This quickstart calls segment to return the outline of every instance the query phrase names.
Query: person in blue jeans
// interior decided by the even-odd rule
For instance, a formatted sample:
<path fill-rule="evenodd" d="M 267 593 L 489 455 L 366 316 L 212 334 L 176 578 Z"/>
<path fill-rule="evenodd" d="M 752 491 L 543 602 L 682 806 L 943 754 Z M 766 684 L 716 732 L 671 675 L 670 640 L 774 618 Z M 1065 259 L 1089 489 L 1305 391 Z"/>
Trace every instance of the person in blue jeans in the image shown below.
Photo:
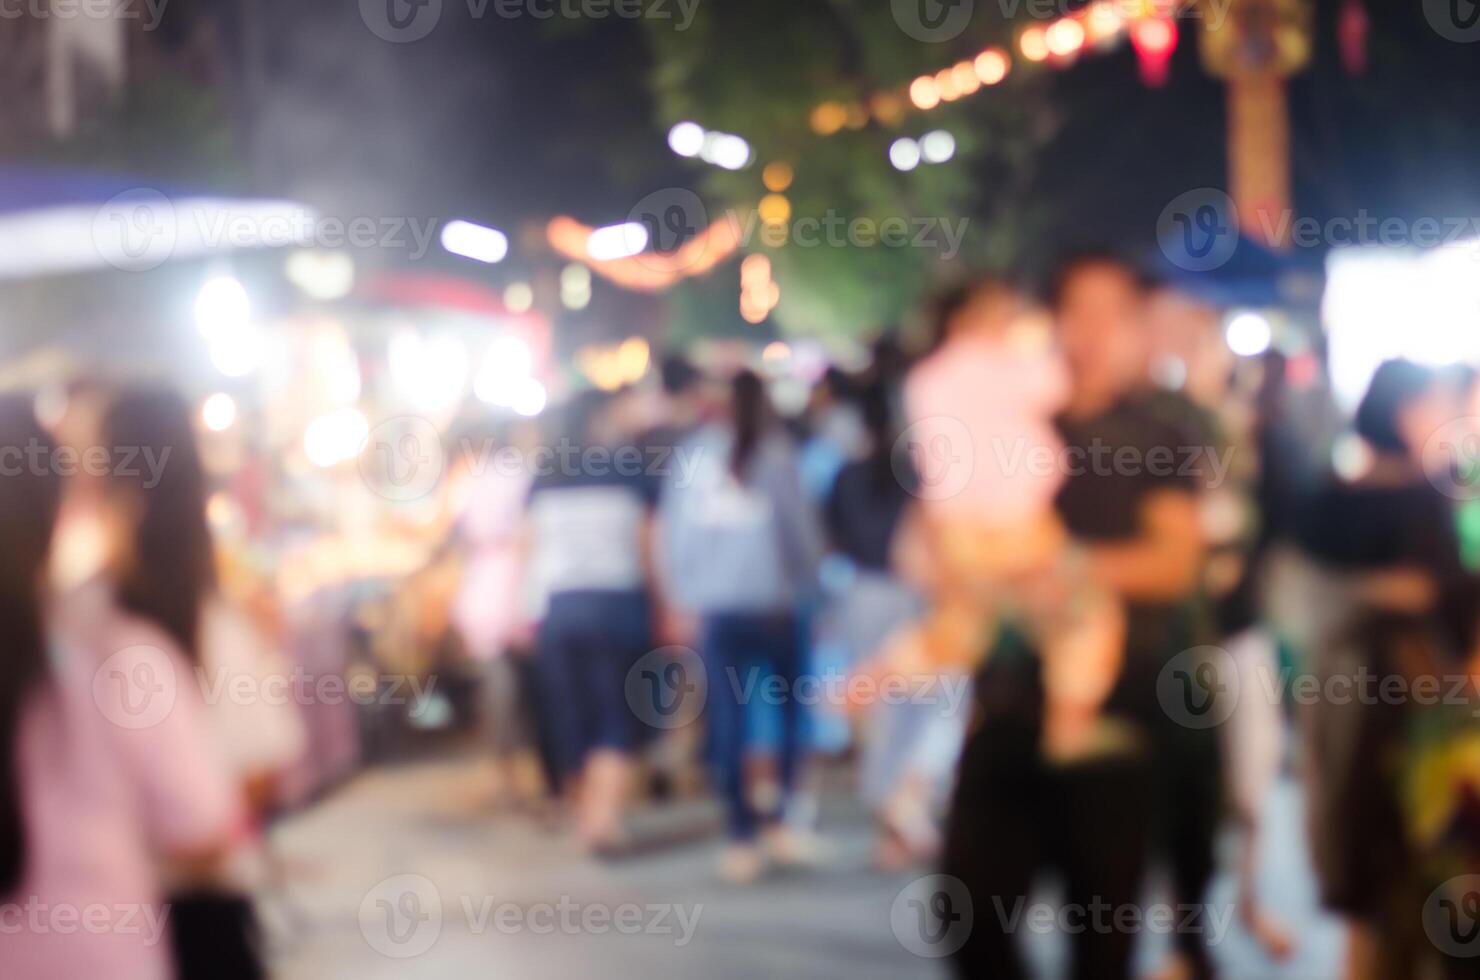
<path fill-rule="evenodd" d="M 801 664 L 797 612 L 804 598 L 814 592 L 823 548 L 819 521 L 801 487 L 796 449 L 775 420 L 763 382 L 751 371 L 741 371 L 733 380 L 727 415 L 690 436 L 686 448 L 695 465 L 689 477 L 666 487 L 660 509 L 662 552 L 671 603 L 699 620 L 701 655 L 707 682 L 706 720 L 714 779 L 726 805 L 730 844 L 721 861 L 721 874 L 734 881 L 751 881 L 764 871 L 766 857 L 759 845 L 763 831 L 772 857 L 786 861 L 801 857 L 805 842 L 783 830 L 781 820 L 792 789 L 801 750 L 802 707 L 794 697 Z M 776 700 L 782 725 L 777 740 L 779 799 L 757 802 L 747 790 L 743 766 L 748 705 L 762 698 Z"/>
<path fill-rule="evenodd" d="M 548 598 L 536 639 L 537 674 L 550 724 L 554 759 L 563 794 L 575 805 L 577 834 L 585 848 L 599 855 L 619 850 L 626 844 L 622 818 L 633 777 L 632 755 L 639 743 L 640 722 L 624 695 L 627 673 L 652 644 L 650 623 L 651 577 L 650 544 L 657 485 L 636 466 L 625 466 L 609 425 L 608 400 L 598 392 L 579 394 L 565 411 L 565 444 L 545 458 L 530 487 L 527 517 L 527 570 Z"/>

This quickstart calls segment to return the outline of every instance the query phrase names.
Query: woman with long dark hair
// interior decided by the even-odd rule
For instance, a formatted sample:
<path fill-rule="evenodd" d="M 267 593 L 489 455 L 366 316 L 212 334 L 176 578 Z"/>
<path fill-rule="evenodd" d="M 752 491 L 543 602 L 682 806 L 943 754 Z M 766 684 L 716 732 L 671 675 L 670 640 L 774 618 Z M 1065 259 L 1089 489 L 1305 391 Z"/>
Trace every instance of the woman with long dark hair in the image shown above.
<path fill-rule="evenodd" d="M 165 980 L 172 976 L 155 857 L 194 863 L 221 853 L 238 818 L 236 795 L 214 761 L 188 666 L 164 633 L 133 617 L 119 614 L 105 631 L 95 610 L 67 604 L 48 610 L 43 591 L 60 489 L 53 442 L 34 420 L 29 400 L 7 398 L 0 401 L 0 537 L 7 558 L 0 566 L 0 620 L 6 637 L 4 670 L 0 670 L 0 910 L 7 928 L 0 929 L 0 959 L 6 974 L 36 980 L 100 976 L 130 980 Z"/>
<path fill-rule="evenodd" d="M 756 842 L 764 824 L 775 856 L 786 859 L 797 855 L 797 840 L 782 829 L 781 821 L 795 780 L 801 749 L 801 708 L 793 694 L 800 667 L 799 630 L 796 611 L 803 597 L 814 590 L 821 551 L 821 528 L 802 491 L 795 448 L 775 420 L 763 381 L 751 371 L 741 371 L 733 380 L 728 418 L 695 434 L 688 448 L 697 465 L 690 479 L 667 489 L 662 515 L 667 576 L 676 606 L 701 618 L 701 651 L 708 685 L 706 717 L 714 772 L 727 807 L 731 844 L 721 864 L 722 874 L 735 881 L 753 880 L 765 864 Z M 771 695 L 779 687 L 781 723 L 778 750 L 780 798 L 764 812 L 758 811 L 746 789 L 744 767 L 746 711 L 750 698 Z"/>
<path fill-rule="evenodd" d="M 170 390 L 133 387 L 117 393 L 103 413 L 99 436 L 115 458 L 101 490 L 110 547 L 102 580 L 89 587 L 108 591 L 104 617 L 131 616 L 161 631 L 192 670 L 187 676 L 203 695 L 213 691 L 205 712 L 210 748 L 224 776 L 236 783 L 255 810 L 265 810 L 273 800 L 276 780 L 300 755 L 306 738 L 296 708 L 271 692 L 287 686 L 288 670 L 249 619 L 224 598 L 219 587 L 214 548 L 206 516 L 208 488 L 187 404 Z M 229 868 L 170 868 L 177 966 L 184 980 L 198 976 L 255 978 L 262 975 L 249 894 L 257 865 L 249 859 L 252 840 L 240 839 Z"/>
<path fill-rule="evenodd" d="M 206 515 L 209 491 L 187 403 L 168 389 L 134 388 L 118 392 L 102 415 L 100 438 L 123 461 L 126 455 L 135 462 L 112 467 L 101 490 L 111 542 L 104 576 L 120 609 L 163 629 L 212 690 L 228 691 L 227 683 L 254 691 L 250 696 L 213 698 L 208 715 L 222 760 L 256 806 L 263 809 L 272 801 L 276 778 L 302 754 L 306 735 L 295 707 L 261 694 L 264 681 L 286 676 L 287 666 L 248 617 L 225 598 L 219 584 L 214 546 Z"/>

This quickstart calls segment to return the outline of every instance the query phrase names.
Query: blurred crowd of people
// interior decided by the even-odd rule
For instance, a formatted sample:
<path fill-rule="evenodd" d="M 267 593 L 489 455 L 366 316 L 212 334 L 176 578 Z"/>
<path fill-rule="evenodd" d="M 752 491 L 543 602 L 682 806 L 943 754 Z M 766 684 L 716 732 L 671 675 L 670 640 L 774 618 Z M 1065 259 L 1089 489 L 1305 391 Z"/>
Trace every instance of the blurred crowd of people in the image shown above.
<path fill-rule="evenodd" d="M 599 856 L 631 852 L 635 797 L 715 794 L 725 815 L 724 878 L 752 883 L 773 866 L 827 861 L 820 788 L 845 772 L 875 820 L 880 868 L 937 867 L 964 886 L 979 914 L 952 957 L 963 977 L 1027 975 L 1012 922 L 993 911 L 1027 899 L 1045 871 L 1059 875 L 1066 907 L 1138 908 L 1155 875 L 1180 907 L 1206 903 L 1221 830 L 1239 832 L 1237 913 L 1270 958 L 1286 958 L 1297 942 L 1260 899 L 1256 869 L 1264 804 L 1284 771 L 1301 787 L 1322 903 L 1346 922 L 1351 977 L 1461 976 L 1461 962 L 1433 930 L 1474 894 L 1445 891 L 1480 866 L 1480 733 L 1472 703 L 1480 537 L 1461 422 L 1473 413 L 1474 375 L 1393 361 L 1380 368 L 1353 421 L 1365 453 L 1334 474 L 1318 420 L 1329 417 L 1318 385 L 1296 391 L 1283 354 L 1236 359 L 1223 343 L 1219 311 L 1144 278 L 1112 254 L 1083 254 L 1063 263 L 1041 298 L 1006 278 L 977 279 L 941 295 L 912 335 L 880 339 L 866 368 L 821 373 L 802 412 L 783 416 L 763 368 L 701 369 L 679 355 L 664 361 L 659 385 L 578 393 L 543 419 L 509 422 L 496 441 L 520 466 L 457 466 L 456 581 L 445 622 L 478 675 L 499 800 L 533 809 Z M 10 639 L 0 697 L 0 963 L 24 978 L 262 976 L 262 955 L 250 895 L 265 871 L 258 828 L 272 809 L 273 782 L 305 748 L 294 705 L 259 695 L 265 677 L 287 674 L 271 643 L 226 595 L 206 518 L 207 487 L 186 402 L 152 388 L 75 388 L 64 413 L 42 426 L 31 397 L 0 400 L 0 452 L 34 446 L 53 456 L 104 447 L 113 465 L 63 480 L 55 466 L 20 466 L 0 480 L 0 530 L 7 551 L 0 605 Z M 1136 931 L 1086 928 L 1070 936 L 1074 977 L 1129 976 Z M 1203 930 L 1179 930 L 1165 976 L 1210 977 L 1216 968 Z M 56 909 L 91 910 L 98 928 L 62 928 Z M 161 466 L 124 465 L 125 450 Z"/>
<path fill-rule="evenodd" d="M 781 416 L 764 369 L 700 370 L 679 356 L 663 364 L 662 386 L 580 396 L 526 445 L 562 440 L 659 465 L 517 472 L 469 494 L 470 567 L 499 571 L 465 579 L 459 603 L 498 681 L 503 716 L 522 719 L 522 737 L 500 724 L 500 746 L 543 746 L 545 785 L 571 808 L 580 840 L 600 854 L 632 845 L 621 815 L 634 792 L 709 784 L 723 802 L 730 841 L 719 870 L 732 881 L 753 881 L 770 866 L 825 858 L 816 794 L 828 762 L 842 760 L 876 822 L 879 867 L 938 866 L 963 884 L 979 911 L 1028 898 L 1043 871 L 1060 875 L 1069 907 L 1138 908 L 1155 880 L 1185 909 L 1206 903 L 1221 832 L 1237 831 L 1237 914 L 1267 956 L 1284 960 L 1298 943 L 1257 889 L 1262 815 L 1282 773 L 1302 788 L 1323 904 L 1347 923 L 1350 976 L 1418 975 L 1459 962 L 1425 936 L 1455 877 L 1474 867 L 1471 664 L 1476 616 L 1474 514 L 1455 427 L 1471 413 L 1473 375 L 1394 361 L 1381 368 L 1344 442 L 1339 415 L 1308 366 L 1277 351 L 1237 358 L 1223 341 L 1223 312 L 1153 281 L 1110 253 L 1067 260 L 1040 295 L 1002 277 L 971 281 L 940 296 L 913 335 L 880 340 L 866 369 L 822 373 L 801 413 Z M 1000 916 L 980 914 L 954 959 L 964 976 L 1025 976 L 1020 939 Z M 1086 929 L 1071 937 L 1075 976 L 1128 976 L 1136 930 Z M 1411 685 L 1421 676 L 1449 685 L 1441 704 L 1409 696 L 1340 697 L 1330 679 Z M 1166 976 L 1211 976 L 1216 970 L 1204 929 L 1178 930 Z M 501 581 L 507 608 L 492 614 L 486 601 Z"/>

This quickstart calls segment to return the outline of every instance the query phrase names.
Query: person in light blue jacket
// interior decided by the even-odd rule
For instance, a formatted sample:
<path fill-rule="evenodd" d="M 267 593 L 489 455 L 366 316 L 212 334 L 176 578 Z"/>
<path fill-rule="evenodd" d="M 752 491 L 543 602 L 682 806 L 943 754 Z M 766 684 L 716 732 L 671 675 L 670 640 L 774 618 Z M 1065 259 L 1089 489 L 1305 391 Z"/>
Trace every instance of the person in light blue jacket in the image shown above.
<path fill-rule="evenodd" d="M 801 667 L 797 610 L 803 599 L 814 592 L 824 545 L 819 520 L 801 487 L 797 451 L 775 419 L 761 378 L 745 370 L 734 378 L 728 417 L 693 434 L 685 448 L 695 465 L 689 479 L 665 489 L 659 516 L 670 601 L 699 620 L 699 644 L 707 682 L 706 718 L 714 776 L 726 805 L 731 843 L 720 870 L 730 879 L 747 880 L 758 876 L 765 863 L 756 842 L 764 828 L 779 856 L 794 856 L 794 845 L 779 828 L 798 768 L 803 718 L 795 687 Z M 776 702 L 782 722 L 777 746 L 780 798 L 761 811 L 747 795 L 743 767 L 747 704 L 762 698 Z"/>

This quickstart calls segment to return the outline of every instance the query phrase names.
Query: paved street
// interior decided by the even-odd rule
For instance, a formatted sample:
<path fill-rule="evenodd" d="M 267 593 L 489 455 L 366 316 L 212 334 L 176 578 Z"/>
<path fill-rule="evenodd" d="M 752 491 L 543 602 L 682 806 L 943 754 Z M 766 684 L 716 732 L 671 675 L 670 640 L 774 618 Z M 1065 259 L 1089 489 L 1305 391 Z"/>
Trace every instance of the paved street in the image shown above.
<path fill-rule="evenodd" d="M 748 889 L 726 886 L 712 873 L 717 842 L 711 837 L 610 864 L 583 859 L 564 839 L 520 818 L 490 813 L 478 798 L 478 765 L 464 758 L 371 770 L 276 831 L 276 847 L 290 884 L 268 907 L 282 980 L 487 977 L 628 980 L 679 977 L 733 978 L 788 977 L 900 980 L 944 976 L 938 963 L 909 953 L 891 929 L 891 910 L 902 888 L 919 875 L 886 876 L 870 871 L 866 820 L 843 794 L 828 798 L 823 825 L 838 849 L 826 868 L 780 876 Z M 1286 785 L 1273 802 L 1274 839 L 1264 862 L 1271 905 L 1293 926 L 1301 944 L 1294 960 L 1277 967 L 1256 953 L 1235 922 L 1216 948 L 1228 977 L 1315 980 L 1334 975 L 1338 937 L 1331 923 L 1314 915 L 1312 889 L 1300 850 L 1295 796 Z M 1031 953 L 1043 977 L 1061 975 L 1062 945 L 1056 936 L 1029 933 Z M 660 817 L 673 827 L 709 826 L 716 815 L 706 806 L 691 806 L 640 820 L 649 827 Z M 1212 915 L 1228 915 L 1233 891 L 1224 879 L 1209 898 Z M 1148 968 L 1166 947 L 1160 936 L 1147 935 L 1141 957 Z"/>

